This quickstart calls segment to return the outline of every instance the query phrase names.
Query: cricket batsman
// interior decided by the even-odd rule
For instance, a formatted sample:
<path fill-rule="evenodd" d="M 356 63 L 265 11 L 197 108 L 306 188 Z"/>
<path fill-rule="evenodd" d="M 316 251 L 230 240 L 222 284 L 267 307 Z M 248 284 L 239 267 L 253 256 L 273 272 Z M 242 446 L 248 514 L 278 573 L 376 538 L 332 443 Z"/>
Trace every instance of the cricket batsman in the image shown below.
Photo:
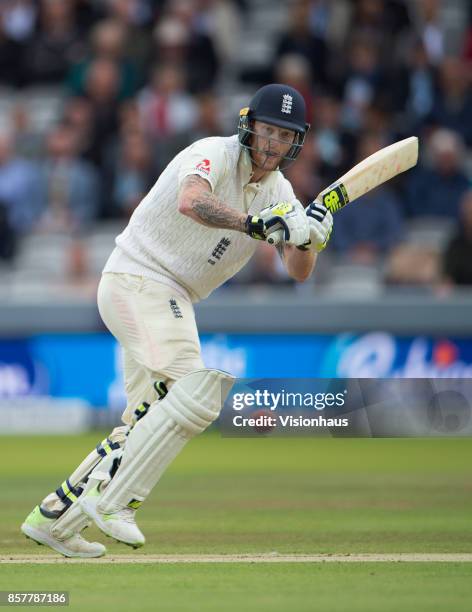
<path fill-rule="evenodd" d="M 300 155 L 308 129 L 304 99 L 297 90 L 282 84 L 270 84 L 258 90 L 247 107 L 240 111 L 238 134 L 230 137 L 212 137 L 199 140 L 176 155 L 134 212 L 126 228 L 116 239 L 116 246 L 105 266 L 98 290 L 98 306 L 103 321 L 122 346 L 127 406 L 122 416 L 123 425 L 116 427 L 57 489 L 45 497 L 23 522 L 22 533 L 68 557 L 100 557 L 107 551 L 101 543 L 87 541 L 80 532 L 93 521 L 107 535 L 136 549 L 146 541 L 135 521 L 135 514 L 168 466 L 189 440 L 203 431 L 217 418 L 234 379 L 229 373 L 204 367 L 193 306 L 238 272 L 255 252 L 259 240 L 265 240 L 274 231 L 283 230 L 283 240 L 277 247 L 289 275 L 299 282 L 310 278 L 318 255 L 330 238 L 333 222 L 331 213 L 316 200 L 304 209 L 281 170 Z"/>

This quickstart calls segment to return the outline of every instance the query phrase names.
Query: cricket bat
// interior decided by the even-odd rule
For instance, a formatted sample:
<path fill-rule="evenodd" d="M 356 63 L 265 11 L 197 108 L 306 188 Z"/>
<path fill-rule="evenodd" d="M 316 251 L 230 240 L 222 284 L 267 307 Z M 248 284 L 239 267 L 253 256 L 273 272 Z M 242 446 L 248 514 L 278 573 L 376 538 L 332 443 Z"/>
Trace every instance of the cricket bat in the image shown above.
<path fill-rule="evenodd" d="M 418 159 L 418 138 L 413 136 L 392 144 L 374 153 L 356 165 L 324 190 L 320 192 L 316 199 L 324 204 L 331 213 L 335 213 L 351 202 L 401 173 L 415 166 Z M 271 234 L 267 240 L 270 244 L 275 245 L 282 241 L 284 232 L 281 228 Z"/>

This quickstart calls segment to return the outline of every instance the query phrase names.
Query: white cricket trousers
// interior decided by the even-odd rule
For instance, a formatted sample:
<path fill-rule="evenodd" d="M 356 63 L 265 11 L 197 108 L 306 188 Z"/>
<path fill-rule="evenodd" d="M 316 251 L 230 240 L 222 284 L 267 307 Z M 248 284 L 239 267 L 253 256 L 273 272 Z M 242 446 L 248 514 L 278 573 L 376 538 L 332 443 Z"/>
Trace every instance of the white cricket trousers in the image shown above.
<path fill-rule="evenodd" d="M 201 357 L 201 350 L 193 307 L 190 299 L 168 286 L 145 277 L 121 273 L 104 273 L 102 277 L 98 289 L 97 301 L 100 314 L 105 324 L 121 345 L 123 352 L 123 368 L 127 405 L 122 417 L 124 424 L 130 424 L 134 410 L 143 402 L 152 403 L 157 398 L 152 384 L 157 380 L 162 380 L 168 385 L 186 374 L 204 367 Z"/>

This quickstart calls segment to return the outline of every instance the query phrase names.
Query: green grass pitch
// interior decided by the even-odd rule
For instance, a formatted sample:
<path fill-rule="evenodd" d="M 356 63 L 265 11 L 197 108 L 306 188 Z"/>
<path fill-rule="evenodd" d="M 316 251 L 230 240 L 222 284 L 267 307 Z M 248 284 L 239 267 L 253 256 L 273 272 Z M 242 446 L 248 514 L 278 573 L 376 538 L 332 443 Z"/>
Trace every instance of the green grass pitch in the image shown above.
<path fill-rule="evenodd" d="M 102 536 L 94 527 L 85 532 L 87 537 L 105 542 L 111 555 L 131 555 L 137 559 L 150 554 L 241 554 L 264 553 L 298 554 L 339 553 L 472 553 L 472 439 L 388 439 L 268 438 L 246 439 L 222 438 L 215 431 L 194 439 L 173 464 L 137 516 L 148 541 L 144 548 L 135 552 Z M 108 564 L 0 564 L 0 590 L 70 590 L 71 609 L 158 610 L 403 610 L 469 610 L 472 599 L 472 563 L 337 563 L 121 564 L 116 562 Z M 59 485 L 82 458 L 103 436 L 97 432 L 75 437 L 0 437 L 3 460 L 0 466 L 2 501 L 0 508 L 0 557 L 49 554 L 48 550 L 24 538 L 18 530 L 25 515 L 48 492 Z"/>

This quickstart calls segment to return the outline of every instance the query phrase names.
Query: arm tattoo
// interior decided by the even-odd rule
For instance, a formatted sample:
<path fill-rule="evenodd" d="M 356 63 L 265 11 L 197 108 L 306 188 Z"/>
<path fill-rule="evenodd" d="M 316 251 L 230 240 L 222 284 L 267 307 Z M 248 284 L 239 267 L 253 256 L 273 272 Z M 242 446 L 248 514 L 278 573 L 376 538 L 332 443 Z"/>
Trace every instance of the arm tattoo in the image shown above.
<path fill-rule="evenodd" d="M 202 222 L 210 227 L 230 229 L 241 231 L 245 231 L 244 220 L 241 219 L 241 214 L 226 206 L 210 192 L 202 193 L 198 198 L 193 200 L 193 210 Z"/>
<path fill-rule="evenodd" d="M 209 227 L 217 228 L 230 229 L 245 232 L 245 218 L 243 214 L 227 206 L 211 192 L 207 190 L 203 191 L 199 190 L 192 198 L 192 211 L 199 222 Z M 185 178 L 183 186 L 187 187 L 201 187 L 206 181 L 195 175 L 191 175 Z"/>

